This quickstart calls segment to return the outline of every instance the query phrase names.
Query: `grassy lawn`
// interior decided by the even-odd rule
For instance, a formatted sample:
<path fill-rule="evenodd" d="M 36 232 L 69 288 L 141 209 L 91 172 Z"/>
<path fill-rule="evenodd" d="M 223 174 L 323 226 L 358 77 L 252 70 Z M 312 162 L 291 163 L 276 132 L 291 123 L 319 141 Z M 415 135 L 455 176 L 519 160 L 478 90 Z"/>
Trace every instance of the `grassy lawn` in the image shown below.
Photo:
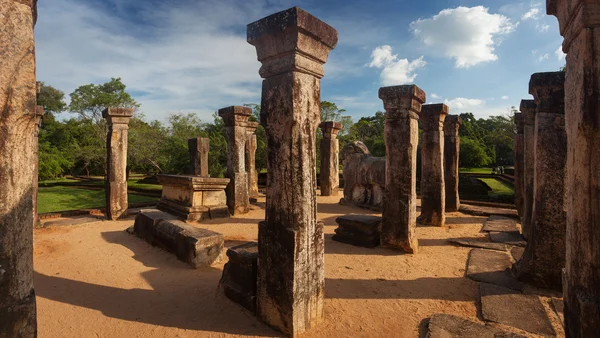
<path fill-rule="evenodd" d="M 464 173 L 483 174 L 492 174 L 492 168 L 459 168 L 459 173 Z"/>
<path fill-rule="evenodd" d="M 162 191 L 162 185 L 154 184 L 148 184 L 138 183 L 136 182 L 140 179 L 132 179 L 128 180 L 128 187 L 150 190 Z"/>
<path fill-rule="evenodd" d="M 480 178 L 480 180 L 486 183 L 493 190 L 489 193 L 492 195 L 510 195 L 514 194 L 514 191 L 513 187 L 506 183 L 500 180 L 492 178 Z"/>
<path fill-rule="evenodd" d="M 79 180 L 68 178 L 57 178 L 59 179 L 47 180 L 43 181 L 39 181 L 39 186 L 43 186 L 48 184 L 63 183 L 79 182 Z"/>
<path fill-rule="evenodd" d="M 89 190 L 73 187 L 55 186 L 57 187 L 40 187 L 38 195 L 38 213 L 44 213 L 82 209 L 93 208 L 99 208 L 105 206 L 105 196 L 103 190 Z M 129 203 L 150 202 L 159 200 L 157 197 L 152 197 L 129 194 Z"/>

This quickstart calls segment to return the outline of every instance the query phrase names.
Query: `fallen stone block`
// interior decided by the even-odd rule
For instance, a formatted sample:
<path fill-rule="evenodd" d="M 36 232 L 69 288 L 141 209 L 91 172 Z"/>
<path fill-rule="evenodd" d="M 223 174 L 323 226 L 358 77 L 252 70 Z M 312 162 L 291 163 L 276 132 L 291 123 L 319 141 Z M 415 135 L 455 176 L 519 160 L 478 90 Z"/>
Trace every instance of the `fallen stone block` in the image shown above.
<path fill-rule="evenodd" d="M 513 246 L 511 249 L 511 254 L 515 262 L 518 262 L 521 258 L 524 252 L 525 248 L 520 246 Z"/>
<path fill-rule="evenodd" d="M 239 304 L 254 313 L 256 312 L 257 271 L 258 249 L 258 242 L 249 242 L 244 244 L 233 247 L 227 250 L 227 255 L 229 258 L 229 262 L 225 264 L 220 284 L 227 298 Z"/>
<path fill-rule="evenodd" d="M 487 321 L 491 321 L 510 326 L 526 331 L 540 335 L 547 336 L 554 336 L 556 334 L 541 302 L 538 296 L 530 295 L 525 295 L 514 290 L 491 284 L 481 283 L 480 290 L 483 318 Z"/>
<path fill-rule="evenodd" d="M 502 243 L 510 245 L 515 246 L 525 247 L 527 243 L 526 242 L 518 231 L 514 232 L 496 232 L 492 231 L 488 233 L 491 241 L 497 243 Z"/>
<path fill-rule="evenodd" d="M 514 219 L 503 217 L 495 216 L 495 215 L 488 218 L 485 222 L 483 226 L 482 231 L 489 232 L 493 231 L 496 232 L 519 232 L 519 228 L 518 228 Z"/>
<path fill-rule="evenodd" d="M 457 316 L 446 314 L 433 314 L 430 319 L 428 326 L 428 331 L 427 338 L 448 338 L 452 337 L 469 338 L 520 338 L 525 336 L 503 331 L 499 329 L 487 326 L 481 323 Z"/>
<path fill-rule="evenodd" d="M 467 277 L 473 280 L 477 281 L 501 286 L 516 290 L 522 290 L 522 284 L 512 275 L 510 271 L 512 264 L 511 258 L 508 253 L 481 249 L 472 249 L 469 255 L 467 270 Z"/>
<path fill-rule="evenodd" d="M 461 246 L 487 249 L 501 251 L 507 251 L 509 247 L 508 245 L 500 243 L 495 243 L 483 241 L 473 240 L 468 240 L 450 239 L 450 242 Z"/>
<path fill-rule="evenodd" d="M 153 245 L 159 246 L 175 254 L 182 261 L 186 262 L 195 268 L 206 267 L 218 262 L 221 258 L 224 245 L 224 239 L 221 234 L 205 229 L 196 228 L 179 220 L 174 216 L 164 212 L 155 210 L 143 210 L 135 217 L 134 229 L 134 233 L 148 242 Z"/>
<path fill-rule="evenodd" d="M 350 215 L 341 216 L 336 219 L 339 228 L 335 229 L 336 234 L 332 238 L 333 240 L 347 244 L 363 247 L 372 248 L 378 246 L 380 242 L 381 226 L 382 218 L 380 217 L 365 215 L 350 214 Z"/>
<path fill-rule="evenodd" d="M 339 228 L 334 230 L 336 234 L 332 236 L 332 240 L 343 243 L 361 247 L 372 248 L 377 247 L 380 243 L 380 235 L 371 235 L 371 236 L 349 231 Z"/>

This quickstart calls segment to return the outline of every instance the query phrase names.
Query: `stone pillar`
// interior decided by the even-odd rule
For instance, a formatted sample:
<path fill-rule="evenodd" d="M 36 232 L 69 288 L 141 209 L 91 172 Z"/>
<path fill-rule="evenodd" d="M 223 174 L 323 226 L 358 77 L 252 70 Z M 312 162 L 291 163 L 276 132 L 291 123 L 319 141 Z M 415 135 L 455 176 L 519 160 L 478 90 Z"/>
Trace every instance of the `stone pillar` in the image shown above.
<path fill-rule="evenodd" d="M 446 198 L 444 175 L 444 133 L 443 128 L 445 119 L 448 113 L 448 107 L 444 104 L 430 104 L 423 105 L 420 115 L 421 124 L 423 131 L 422 135 L 421 154 L 421 214 L 418 220 L 422 225 L 445 226 L 445 196 Z"/>
<path fill-rule="evenodd" d="M 534 179 L 535 149 L 534 142 L 535 118 L 537 107 L 534 100 L 521 100 L 520 109 L 523 115 L 524 132 L 523 134 L 524 146 L 523 155 L 524 159 L 523 180 L 523 215 L 521 218 L 522 234 L 525 239 L 530 239 L 531 223 L 531 217 L 533 209 L 534 191 Z"/>
<path fill-rule="evenodd" d="M 517 264 L 517 275 L 519 279 L 540 287 L 556 289 L 561 290 L 562 269 L 565 265 L 566 208 L 565 201 L 567 138 L 565 129 L 564 108 L 564 90 L 565 72 L 551 72 L 532 74 L 530 82 L 530 92 L 534 97 L 537 107 L 534 142 L 535 146 L 534 201 L 531 222 L 530 237 L 522 257 Z"/>
<path fill-rule="evenodd" d="M 37 120 L 34 27 L 36 16 L 36 1 L 0 0 L 0 112 L 0 190 L 0 337 L 35 337 L 37 333 L 35 295 L 33 281 L 33 238 L 35 193 L 37 184 L 35 171 L 36 127 Z"/>
<path fill-rule="evenodd" d="M 459 129 L 462 123 L 462 118 L 458 115 L 447 115 L 444 124 L 444 177 L 446 197 L 445 200 L 445 210 L 448 212 L 458 211 L 460 206 L 459 189 L 458 191 L 459 181 L 459 167 L 460 145 Z"/>
<path fill-rule="evenodd" d="M 107 120 L 108 129 L 106 149 L 107 147 L 107 175 L 105 180 L 106 214 L 107 219 L 111 220 L 115 220 L 125 213 L 128 207 L 127 181 L 126 176 L 128 137 L 128 124 L 135 110 L 131 108 L 107 108 L 102 113 L 103 117 Z"/>
<path fill-rule="evenodd" d="M 36 113 L 34 133 L 34 178 L 33 182 L 35 182 L 34 186 L 33 199 L 34 197 L 33 206 L 34 223 L 36 226 L 39 222 L 38 211 L 38 196 L 39 174 L 39 131 L 42 120 L 44 113 L 44 107 L 37 105 L 36 108 Z"/>
<path fill-rule="evenodd" d="M 514 139 L 513 148 L 514 160 L 515 204 L 517 208 L 518 215 L 521 219 L 523 215 L 524 201 L 524 117 L 523 113 L 516 113 L 514 115 L 517 132 Z"/>
<path fill-rule="evenodd" d="M 398 249 L 408 253 L 416 253 L 418 248 L 418 242 L 415 235 L 416 221 L 416 160 L 418 141 L 418 122 L 421 106 L 426 100 L 425 93 L 415 85 L 406 85 L 402 86 L 383 87 L 379 89 L 379 98 L 383 101 L 386 117 L 384 130 L 386 150 L 385 190 L 383 208 L 381 242 L 382 246 Z"/>
<path fill-rule="evenodd" d="M 209 153 L 210 147 L 209 142 L 209 138 L 192 138 L 188 140 L 188 148 L 190 156 L 191 170 L 191 175 L 203 177 L 209 177 L 208 160 Z"/>
<path fill-rule="evenodd" d="M 339 187 L 339 141 L 337 137 L 338 132 L 344 128 L 340 122 L 327 121 L 321 123 L 319 126 L 323 134 L 323 138 L 320 144 L 320 184 L 321 196 L 337 196 Z"/>
<path fill-rule="evenodd" d="M 566 62 L 565 102 L 566 126 L 568 140 L 567 163 L 567 221 L 566 244 L 566 266 L 563 278 L 563 286 L 565 305 L 565 329 L 567 337 L 593 337 L 600 332 L 600 266 L 600 133 L 600 66 L 600 27 L 599 22 L 600 4 L 596 1 L 547 0 L 547 12 L 558 17 L 561 35 L 565 37 L 562 50 L 567 53 Z"/>
<path fill-rule="evenodd" d="M 320 122 L 320 80 L 324 74 L 323 65 L 327 60 L 328 54 L 337 45 L 337 31 L 298 7 L 294 7 L 267 17 L 248 25 L 247 41 L 256 47 L 258 59 L 262 64 L 259 73 L 264 79 L 262 89 L 261 124 L 266 127 L 268 151 L 267 167 L 268 171 L 266 210 L 266 221 L 259 224 L 258 242 L 259 246 L 257 294 L 257 312 L 260 319 L 291 337 L 315 326 L 323 320 L 324 276 L 324 246 L 323 223 L 317 221 L 316 184 L 316 129 Z"/>
<path fill-rule="evenodd" d="M 220 109 L 218 113 L 224 120 L 226 134 L 228 145 L 227 168 L 226 177 L 231 178 L 226 190 L 228 207 L 231 214 L 236 215 L 247 213 L 249 209 L 248 184 L 248 180 L 245 165 L 245 151 L 247 135 L 246 130 L 246 125 L 252 113 L 252 109 L 247 107 L 237 106 L 232 106 Z"/>
<path fill-rule="evenodd" d="M 258 173 L 256 170 L 256 157 L 257 143 L 256 130 L 260 124 L 257 122 L 248 122 L 246 128 L 247 136 L 245 149 L 246 167 L 248 187 L 248 192 L 249 198 L 254 199 L 258 198 L 259 194 L 258 187 Z"/>

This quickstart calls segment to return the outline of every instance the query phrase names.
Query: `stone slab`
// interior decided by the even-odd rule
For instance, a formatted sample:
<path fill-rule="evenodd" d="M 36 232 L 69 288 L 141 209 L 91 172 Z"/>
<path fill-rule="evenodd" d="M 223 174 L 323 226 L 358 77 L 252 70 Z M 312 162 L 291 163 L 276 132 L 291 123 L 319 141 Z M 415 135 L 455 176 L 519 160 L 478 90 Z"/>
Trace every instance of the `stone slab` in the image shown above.
<path fill-rule="evenodd" d="M 340 228 L 335 229 L 336 234 L 331 238 L 335 241 L 356 246 L 364 247 L 368 248 L 372 248 L 376 247 L 380 245 L 380 238 L 379 234 L 373 235 L 365 235 L 365 234 L 347 230 Z"/>
<path fill-rule="evenodd" d="M 493 327 L 487 326 L 482 323 L 473 321 L 462 317 L 446 314 L 433 314 L 429 321 L 427 338 L 449 338 L 453 337 L 468 338 L 520 338 L 525 336 L 503 331 Z"/>
<path fill-rule="evenodd" d="M 102 219 L 98 217 L 76 217 L 72 218 L 67 218 L 58 220 L 54 220 L 43 222 L 43 226 L 45 227 L 54 226 L 71 226 L 85 224 L 98 222 L 102 221 Z"/>
<path fill-rule="evenodd" d="M 554 310 L 558 316 L 560 320 L 561 324 L 564 328 L 564 302 L 562 298 L 551 298 L 551 302 Z"/>
<path fill-rule="evenodd" d="M 499 215 L 512 218 L 518 219 L 518 215 L 516 210 L 504 208 L 500 208 L 485 206 L 480 206 L 472 205 L 461 203 L 459 210 L 460 212 L 477 216 L 484 216 Z"/>
<path fill-rule="evenodd" d="M 525 248 L 520 246 L 513 246 L 511 249 L 511 254 L 515 262 L 519 261 L 521 258 L 525 250 Z"/>
<path fill-rule="evenodd" d="M 224 240 L 223 235 L 206 229 L 202 229 L 191 226 L 182 221 L 178 220 L 174 216 L 164 212 L 155 210 L 143 210 L 135 216 L 134 231 L 137 236 L 143 238 L 150 244 L 159 246 L 176 255 L 178 259 L 187 263 L 195 268 L 206 267 L 218 262 L 222 257 L 222 253 L 224 245 Z"/>
<path fill-rule="evenodd" d="M 244 307 L 255 314 L 256 310 L 257 274 L 258 248 L 258 242 L 249 242 L 244 244 L 233 247 L 227 250 L 227 255 L 229 258 L 229 262 L 225 264 L 220 284 L 223 289 L 225 296 L 234 302 Z"/>
<path fill-rule="evenodd" d="M 381 231 L 381 226 L 382 218 L 377 216 L 373 216 L 356 214 L 349 214 L 336 218 L 336 222 L 340 227 L 349 231 L 353 231 L 361 233 L 368 235 L 379 234 Z"/>
<path fill-rule="evenodd" d="M 466 275 L 471 279 L 479 282 L 488 283 L 505 287 L 516 290 L 521 290 L 522 287 L 519 281 L 512 275 L 510 271 L 512 264 L 511 258 L 508 253 L 481 249 L 472 249 L 469 255 L 467 270 Z"/>
<path fill-rule="evenodd" d="M 496 243 L 502 243 L 510 245 L 515 246 L 525 247 L 527 243 L 526 242 L 518 231 L 514 232 L 489 232 L 490 240 Z"/>
<path fill-rule="evenodd" d="M 539 335 L 552 336 L 556 334 L 541 302 L 538 296 L 532 295 L 525 295 L 516 291 L 495 285 L 484 283 L 480 283 L 480 290 L 483 318 L 487 321 L 495 322 L 510 326 Z"/>
<path fill-rule="evenodd" d="M 503 251 L 507 251 L 509 247 L 508 245 L 501 243 L 494 243 L 485 241 L 471 240 L 450 240 L 450 242 L 461 246 L 470 247 L 480 248 L 494 250 Z"/>
<path fill-rule="evenodd" d="M 499 232 L 519 232 L 519 229 L 516 224 L 515 220 L 503 217 L 499 217 L 494 215 L 489 218 L 485 222 L 483 226 L 482 231 L 487 232 L 492 232 L 490 231 Z"/>

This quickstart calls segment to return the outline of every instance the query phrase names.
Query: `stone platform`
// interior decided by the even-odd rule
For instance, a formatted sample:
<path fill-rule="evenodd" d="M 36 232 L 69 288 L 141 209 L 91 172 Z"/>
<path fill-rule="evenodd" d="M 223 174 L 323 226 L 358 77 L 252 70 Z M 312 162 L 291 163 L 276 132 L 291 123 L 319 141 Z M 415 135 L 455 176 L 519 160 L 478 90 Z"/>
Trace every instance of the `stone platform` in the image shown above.
<path fill-rule="evenodd" d="M 332 237 L 333 240 L 344 243 L 363 247 L 372 248 L 380 245 L 380 240 L 382 217 L 354 214 L 339 216 L 336 220 L 338 227 L 335 231 L 336 234 Z"/>
<path fill-rule="evenodd" d="M 200 221 L 204 219 L 224 218 L 229 217 L 229 213 L 226 203 L 226 196 L 225 189 L 230 180 L 227 178 L 213 178 L 188 175 L 166 175 L 162 174 L 158 176 L 159 183 L 163 186 L 162 191 L 162 196 L 157 206 L 158 209 L 172 214 L 186 221 Z"/>

